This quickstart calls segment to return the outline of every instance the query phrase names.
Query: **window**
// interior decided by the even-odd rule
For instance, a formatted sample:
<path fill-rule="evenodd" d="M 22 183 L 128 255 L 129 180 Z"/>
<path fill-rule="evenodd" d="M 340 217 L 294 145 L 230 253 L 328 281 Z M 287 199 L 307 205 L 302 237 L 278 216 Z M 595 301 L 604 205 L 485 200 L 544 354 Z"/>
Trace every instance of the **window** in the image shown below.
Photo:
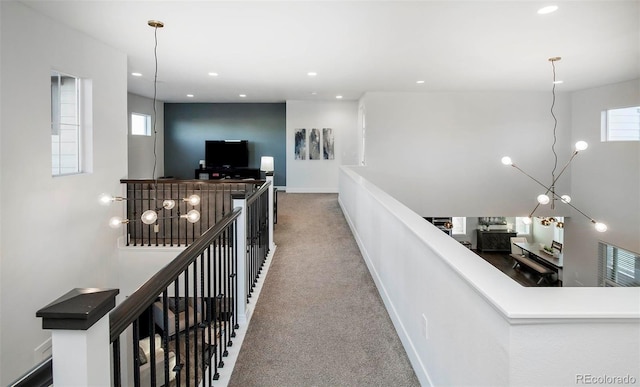
<path fill-rule="evenodd" d="M 131 116 L 131 135 L 150 136 L 151 134 L 151 116 L 146 114 L 132 113 Z"/>
<path fill-rule="evenodd" d="M 81 94 L 80 81 L 76 77 L 52 71 L 51 76 L 51 130 L 52 152 L 52 176 L 79 173 L 81 170 L 81 149 L 80 106 Z"/>
<path fill-rule="evenodd" d="M 452 231 L 452 235 L 466 235 L 466 217 L 452 217 L 452 225 L 453 223 Z"/>
<path fill-rule="evenodd" d="M 524 221 L 525 217 L 516 217 L 516 232 L 519 234 L 530 234 L 530 224 L 528 224 L 524 223 Z"/>
<path fill-rule="evenodd" d="M 612 109 L 602 112 L 602 141 L 640 141 L 640 107 L 628 107 L 626 108 Z"/>
<path fill-rule="evenodd" d="M 631 286 L 636 287 L 640 286 L 640 255 L 603 242 L 599 242 L 599 272 L 598 274 L 600 286 Z"/>

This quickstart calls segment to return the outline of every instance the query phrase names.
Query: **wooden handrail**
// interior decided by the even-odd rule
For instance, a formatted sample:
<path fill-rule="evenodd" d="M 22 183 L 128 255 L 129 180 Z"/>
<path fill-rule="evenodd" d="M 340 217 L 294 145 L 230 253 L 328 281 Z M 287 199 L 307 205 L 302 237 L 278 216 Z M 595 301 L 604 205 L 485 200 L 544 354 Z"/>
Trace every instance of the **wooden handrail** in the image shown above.
<path fill-rule="evenodd" d="M 263 184 L 267 180 L 241 179 L 213 179 L 209 180 L 193 179 L 172 179 L 121 179 L 119 183 L 126 184 L 172 184 L 184 183 L 201 184 Z"/>
<path fill-rule="evenodd" d="M 229 213 L 206 231 L 173 260 L 152 277 L 136 291 L 132 294 L 110 313 L 110 341 L 114 342 L 125 329 L 148 308 L 163 291 L 171 285 L 180 274 L 184 272 L 211 243 L 217 237 L 236 219 L 240 216 L 242 209 L 236 206 L 233 211 Z"/>
<path fill-rule="evenodd" d="M 255 192 L 251 194 L 251 195 L 247 200 L 247 206 L 248 206 L 258 199 L 264 192 L 266 192 L 269 187 L 271 183 L 272 182 L 265 181 L 261 186 L 258 191 Z"/>

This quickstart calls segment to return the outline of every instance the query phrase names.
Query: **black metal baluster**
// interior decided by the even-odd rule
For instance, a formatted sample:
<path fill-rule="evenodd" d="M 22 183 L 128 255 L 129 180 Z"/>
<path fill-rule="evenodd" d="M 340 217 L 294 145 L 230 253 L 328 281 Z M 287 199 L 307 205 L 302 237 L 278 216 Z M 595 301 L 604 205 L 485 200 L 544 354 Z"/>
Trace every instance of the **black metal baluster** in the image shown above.
<path fill-rule="evenodd" d="M 164 366 L 165 384 L 167 384 L 170 379 L 170 372 L 174 371 L 170 370 L 169 347 L 169 334 L 168 301 L 168 291 L 169 290 L 165 289 L 162 294 L 162 309 L 163 327 L 165 328 L 163 332 L 163 338 L 164 360 Z"/>
<path fill-rule="evenodd" d="M 233 265 L 232 273 L 232 295 L 233 301 L 232 305 L 233 311 L 233 322 L 232 329 L 233 327 L 232 337 L 236 336 L 235 330 L 239 328 L 237 321 L 238 309 L 238 287 L 237 264 L 237 253 L 235 248 L 236 244 L 236 231 L 237 223 L 238 222 L 234 221 L 229 228 L 230 233 L 228 239 L 228 244 L 232 257 L 232 267 Z"/>
<path fill-rule="evenodd" d="M 201 293 L 200 302 L 201 319 L 200 330 L 201 353 L 202 375 L 203 381 L 202 385 L 206 387 L 210 384 L 205 381 L 206 377 L 207 362 L 206 361 L 206 354 L 208 351 L 205 340 L 205 330 L 208 324 L 208 308 L 205 308 L 205 289 L 204 285 L 205 279 L 205 255 L 203 251 L 200 256 L 200 295 Z"/>
<path fill-rule="evenodd" d="M 189 268 L 187 267 L 183 274 L 184 276 L 184 283 L 185 319 L 184 327 L 185 337 L 185 365 L 186 373 L 185 382 L 188 387 L 190 378 L 190 355 L 189 357 L 190 349 L 190 316 L 189 309 L 190 305 L 189 284 Z"/>
<path fill-rule="evenodd" d="M 113 342 L 112 350 L 113 352 L 113 377 L 114 387 L 121 387 L 121 370 L 120 347 L 120 339 L 116 338 Z"/>
<path fill-rule="evenodd" d="M 176 379 L 177 387 L 180 387 L 182 374 L 181 371 L 182 369 L 180 345 L 179 313 L 177 313 L 179 302 L 179 277 L 174 280 L 174 310 L 175 308 L 174 317 L 174 325 L 175 329 L 174 332 L 176 363 L 174 370 L 176 373 Z"/>
<path fill-rule="evenodd" d="M 150 358 L 146 360 L 150 363 L 151 386 L 156 387 L 157 383 L 156 376 L 156 352 L 155 339 L 154 324 L 152 316 L 153 316 L 153 304 L 147 308 L 147 316 L 149 316 L 148 320 L 147 329 L 149 340 Z"/>
<path fill-rule="evenodd" d="M 133 325 L 132 329 L 133 333 L 133 345 L 134 369 L 133 367 L 134 385 L 136 387 L 140 387 L 140 372 L 139 339 L 138 321 L 137 319 L 133 321 Z"/>
<path fill-rule="evenodd" d="M 127 202 L 130 202 L 132 206 L 132 211 L 128 219 L 132 220 L 136 219 L 137 215 L 137 184 L 133 184 L 134 189 L 132 194 Z M 132 234 L 133 242 L 134 246 L 137 246 L 137 241 L 138 237 L 137 228 L 138 227 L 137 222 L 133 222 L 132 228 L 133 230 Z M 128 225 L 132 225 L 131 221 Z"/>
<path fill-rule="evenodd" d="M 198 310 L 200 310 L 200 315 L 202 318 L 202 309 L 199 309 L 200 306 L 197 289 L 198 291 L 198 270 L 197 259 L 193 264 L 193 276 L 192 280 L 193 284 L 193 294 L 194 322 L 193 320 L 194 334 L 193 347 L 194 349 L 193 353 L 194 363 L 194 377 L 197 386 L 198 380 L 198 347 L 198 336 L 200 327 L 199 326 L 201 322 L 198 318 Z"/>

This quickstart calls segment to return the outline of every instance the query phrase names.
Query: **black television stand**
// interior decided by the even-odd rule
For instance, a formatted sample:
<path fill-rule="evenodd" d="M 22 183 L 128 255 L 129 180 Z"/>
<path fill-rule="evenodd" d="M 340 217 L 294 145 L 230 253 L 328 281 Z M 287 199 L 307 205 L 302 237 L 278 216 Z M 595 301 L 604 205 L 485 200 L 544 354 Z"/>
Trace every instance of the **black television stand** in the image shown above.
<path fill-rule="evenodd" d="M 206 167 L 204 168 L 199 168 L 195 170 L 195 179 L 205 180 L 226 179 L 253 179 L 260 180 L 260 170 L 256 168 L 234 167 Z"/>

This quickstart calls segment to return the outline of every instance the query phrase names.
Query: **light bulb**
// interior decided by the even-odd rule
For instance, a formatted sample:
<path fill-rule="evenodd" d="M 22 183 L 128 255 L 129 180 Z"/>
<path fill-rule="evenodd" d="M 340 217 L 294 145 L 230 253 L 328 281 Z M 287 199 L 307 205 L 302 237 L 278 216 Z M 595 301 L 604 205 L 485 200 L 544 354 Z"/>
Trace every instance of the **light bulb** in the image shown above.
<path fill-rule="evenodd" d="M 185 215 L 181 215 L 182 218 L 186 218 L 187 221 L 191 223 L 193 223 L 197 222 L 200 218 L 200 212 L 194 209 L 192 210 L 191 210 Z"/>
<path fill-rule="evenodd" d="M 546 227 L 550 225 L 551 224 L 550 220 L 545 218 L 541 220 L 541 225 Z"/>
<path fill-rule="evenodd" d="M 200 196 L 199 196 L 195 194 L 191 195 L 187 198 L 183 200 L 187 202 L 191 205 L 194 206 L 195 206 L 199 204 L 201 199 L 200 200 Z"/>
<path fill-rule="evenodd" d="M 123 219 L 119 217 L 115 216 L 109 219 L 109 225 L 110 227 L 115 229 L 120 227 L 123 223 L 128 223 L 125 221 L 123 221 Z"/>
<path fill-rule="evenodd" d="M 561 201 L 564 203 L 569 203 L 571 202 L 571 198 L 570 196 L 566 194 L 561 196 Z"/>
<path fill-rule="evenodd" d="M 526 217 L 522 219 L 522 222 L 526 225 L 530 225 L 532 224 L 532 220 L 531 217 Z"/>
<path fill-rule="evenodd" d="M 576 142 L 575 147 L 577 151 L 582 151 L 587 149 L 588 147 L 588 143 L 584 141 L 581 140 L 581 141 Z"/>
<path fill-rule="evenodd" d="M 167 199 L 163 201 L 163 208 L 169 210 L 173 209 L 175 206 L 175 200 Z"/>
<path fill-rule="evenodd" d="M 562 229 L 564 228 L 564 222 L 558 222 L 556 225 L 557 228 Z"/>
<path fill-rule="evenodd" d="M 596 222 L 594 226 L 596 230 L 596 231 L 601 232 L 605 232 L 607 230 L 607 226 L 604 223 Z"/>
<path fill-rule="evenodd" d="M 157 213 L 153 210 L 146 210 L 142 215 L 140 220 L 144 223 L 149 225 L 155 223 L 158 217 Z"/>
<path fill-rule="evenodd" d="M 540 204 L 545 205 L 549 203 L 550 201 L 550 197 L 545 194 L 540 194 L 539 196 L 538 194 L 537 200 Z"/>
<path fill-rule="evenodd" d="M 501 159 L 502 164 L 507 165 L 512 165 L 512 159 L 510 157 L 506 156 Z"/>
<path fill-rule="evenodd" d="M 114 199 L 111 195 L 104 193 L 102 193 L 99 197 L 99 201 L 101 205 L 105 205 L 106 206 L 110 204 Z"/>

